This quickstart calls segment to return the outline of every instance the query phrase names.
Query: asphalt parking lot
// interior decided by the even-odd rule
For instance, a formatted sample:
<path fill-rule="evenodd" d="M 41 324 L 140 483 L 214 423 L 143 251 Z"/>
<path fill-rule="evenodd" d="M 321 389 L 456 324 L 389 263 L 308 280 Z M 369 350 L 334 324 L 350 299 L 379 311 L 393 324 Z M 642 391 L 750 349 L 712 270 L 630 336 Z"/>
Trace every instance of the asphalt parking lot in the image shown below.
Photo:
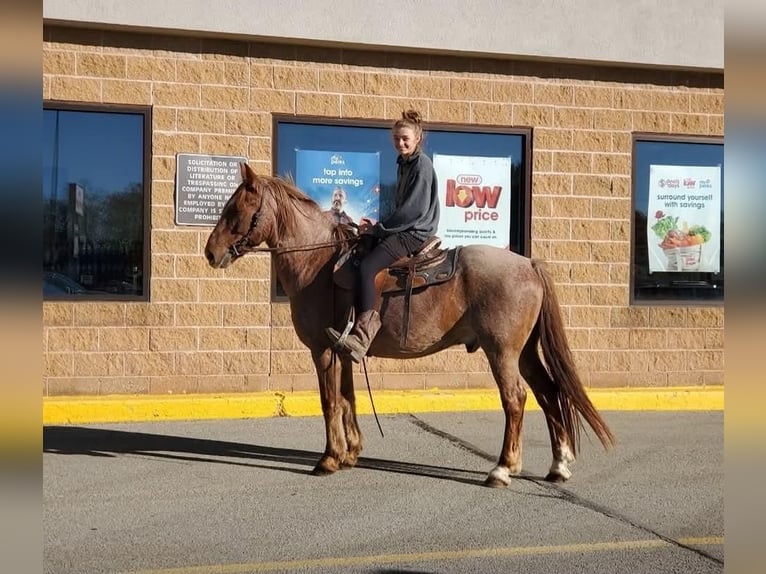
<path fill-rule="evenodd" d="M 500 450 L 502 415 L 495 411 L 385 415 L 380 418 L 385 437 L 381 437 L 372 416 L 360 416 L 366 446 L 357 468 L 325 478 L 309 475 L 324 447 L 324 426 L 320 417 L 292 417 L 181 422 L 133 423 L 44 427 L 44 571 L 50 573 L 106 573 L 179 574 L 273 572 L 527 572 L 722 572 L 724 559 L 723 478 L 723 412 L 603 412 L 619 441 L 616 449 L 605 453 L 597 441 L 586 438 L 570 482 L 556 486 L 542 481 L 550 464 L 549 438 L 540 411 L 526 414 L 524 434 L 524 471 L 507 489 L 495 490 L 480 486 Z"/>

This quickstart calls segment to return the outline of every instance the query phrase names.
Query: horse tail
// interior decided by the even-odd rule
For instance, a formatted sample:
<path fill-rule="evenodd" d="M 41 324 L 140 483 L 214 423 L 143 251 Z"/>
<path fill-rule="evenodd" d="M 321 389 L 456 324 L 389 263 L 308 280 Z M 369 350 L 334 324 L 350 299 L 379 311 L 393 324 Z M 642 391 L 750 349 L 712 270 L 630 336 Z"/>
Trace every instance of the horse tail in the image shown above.
<path fill-rule="evenodd" d="M 576 369 L 575 363 L 568 343 L 553 280 L 541 261 L 533 260 L 532 265 L 542 283 L 544 291 L 542 304 L 537 327 L 543 357 L 550 375 L 559 392 L 559 402 L 562 414 L 563 425 L 572 442 L 573 454 L 577 454 L 580 441 L 580 432 L 583 426 L 581 416 L 589 424 L 604 447 L 608 449 L 615 444 L 615 437 L 588 397 Z"/>

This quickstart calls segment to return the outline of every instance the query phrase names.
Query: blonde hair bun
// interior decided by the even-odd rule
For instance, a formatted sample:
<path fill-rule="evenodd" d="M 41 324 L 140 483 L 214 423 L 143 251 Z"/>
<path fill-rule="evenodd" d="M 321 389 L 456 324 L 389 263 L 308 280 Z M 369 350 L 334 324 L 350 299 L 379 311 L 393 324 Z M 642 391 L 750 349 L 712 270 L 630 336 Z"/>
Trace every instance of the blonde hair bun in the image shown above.
<path fill-rule="evenodd" d="M 402 112 L 402 119 L 408 122 L 418 125 L 422 124 L 422 117 L 420 113 L 416 110 L 412 109 L 409 109 Z"/>

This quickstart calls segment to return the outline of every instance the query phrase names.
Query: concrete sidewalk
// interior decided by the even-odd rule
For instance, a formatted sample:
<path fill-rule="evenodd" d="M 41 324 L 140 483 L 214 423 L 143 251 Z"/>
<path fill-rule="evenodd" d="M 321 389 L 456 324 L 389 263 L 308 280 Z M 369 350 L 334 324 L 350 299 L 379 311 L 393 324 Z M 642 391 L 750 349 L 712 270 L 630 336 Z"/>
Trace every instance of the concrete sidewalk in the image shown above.
<path fill-rule="evenodd" d="M 70 397 L 47 397 L 43 399 L 43 425 L 185 420 L 257 418 L 287 416 L 296 417 L 322 415 L 318 392 L 280 392 L 183 395 L 125 395 Z M 605 411 L 719 411 L 724 409 L 724 386 L 708 387 L 689 387 L 589 389 L 587 393 L 598 410 Z M 425 391 L 373 391 L 374 406 L 378 414 L 466 411 L 493 411 L 501 408 L 497 389 L 453 390 L 432 389 Z M 368 392 L 358 389 L 356 393 L 358 414 L 369 414 L 373 412 Z M 530 391 L 527 400 L 527 410 L 540 410 Z"/>

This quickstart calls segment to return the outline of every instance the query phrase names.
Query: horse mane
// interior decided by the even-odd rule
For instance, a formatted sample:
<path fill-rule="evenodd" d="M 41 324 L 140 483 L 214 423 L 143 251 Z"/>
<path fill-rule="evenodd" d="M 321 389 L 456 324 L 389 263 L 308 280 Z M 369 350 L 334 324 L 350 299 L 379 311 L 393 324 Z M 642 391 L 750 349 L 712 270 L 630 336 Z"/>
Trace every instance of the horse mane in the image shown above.
<path fill-rule="evenodd" d="M 266 181 L 279 209 L 278 225 L 278 229 L 280 236 L 285 236 L 293 233 L 296 228 L 297 222 L 297 215 L 299 212 L 307 215 L 304 208 L 318 212 L 322 210 L 316 202 L 297 187 L 290 176 L 285 178 L 277 176 L 271 176 L 262 178 Z"/>

